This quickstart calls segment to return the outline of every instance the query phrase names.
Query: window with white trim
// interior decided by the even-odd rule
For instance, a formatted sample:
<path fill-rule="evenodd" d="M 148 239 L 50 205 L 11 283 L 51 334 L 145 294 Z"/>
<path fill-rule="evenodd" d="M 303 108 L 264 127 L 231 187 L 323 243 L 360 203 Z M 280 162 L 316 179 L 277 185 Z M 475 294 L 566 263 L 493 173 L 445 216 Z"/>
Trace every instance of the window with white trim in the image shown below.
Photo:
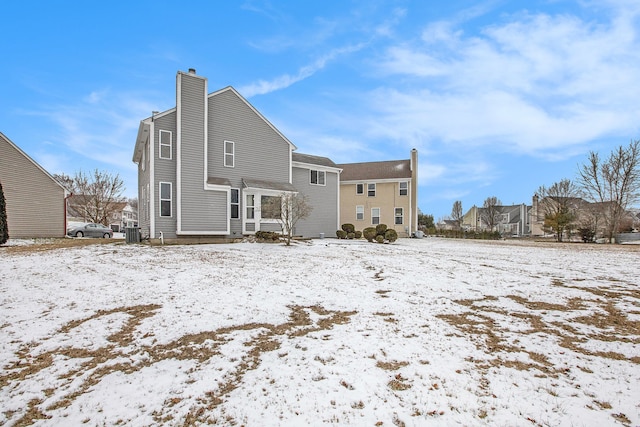
<path fill-rule="evenodd" d="M 235 143 L 231 141 L 226 141 L 225 139 L 224 144 L 224 166 L 227 167 L 235 167 Z"/>
<path fill-rule="evenodd" d="M 364 185 L 363 183 L 359 183 L 357 184 L 356 185 L 356 195 L 363 195 L 364 193 Z"/>
<path fill-rule="evenodd" d="M 168 182 L 160 182 L 159 185 L 160 212 L 160 217 L 172 217 L 172 183 Z"/>
<path fill-rule="evenodd" d="M 367 193 L 368 197 L 375 197 L 376 195 L 376 183 L 370 183 L 368 184 L 367 185 Z"/>
<path fill-rule="evenodd" d="M 407 196 L 408 194 L 408 182 L 406 181 L 401 181 L 403 182 L 399 182 L 399 195 L 402 196 Z"/>
<path fill-rule="evenodd" d="M 160 130 L 159 133 L 159 157 L 162 159 L 172 159 L 172 131 Z"/>
<path fill-rule="evenodd" d="M 397 225 L 402 225 L 404 216 L 403 209 L 402 207 L 398 208 L 396 206 L 395 211 L 394 218 L 394 224 Z"/>
<path fill-rule="evenodd" d="M 245 203 L 246 209 L 246 219 L 255 219 L 255 197 L 253 194 L 249 194 L 247 195 L 246 196 L 246 205 Z"/>
<path fill-rule="evenodd" d="M 371 211 L 371 216 L 372 222 L 371 220 L 372 225 L 375 225 L 380 224 L 380 208 L 372 208 Z"/>
<path fill-rule="evenodd" d="M 233 189 L 232 187 L 230 196 L 230 203 L 231 219 L 238 219 L 239 217 L 239 209 L 240 205 L 239 200 L 239 189 Z"/>
<path fill-rule="evenodd" d="M 266 196 L 264 194 L 261 198 L 261 219 L 280 219 L 282 214 L 282 200 L 280 196 Z"/>
<path fill-rule="evenodd" d="M 320 185 L 324 186 L 325 184 L 325 171 L 314 170 L 310 170 L 310 184 L 315 185 Z"/>
<path fill-rule="evenodd" d="M 364 206 L 360 205 L 356 206 L 356 220 L 364 220 Z"/>

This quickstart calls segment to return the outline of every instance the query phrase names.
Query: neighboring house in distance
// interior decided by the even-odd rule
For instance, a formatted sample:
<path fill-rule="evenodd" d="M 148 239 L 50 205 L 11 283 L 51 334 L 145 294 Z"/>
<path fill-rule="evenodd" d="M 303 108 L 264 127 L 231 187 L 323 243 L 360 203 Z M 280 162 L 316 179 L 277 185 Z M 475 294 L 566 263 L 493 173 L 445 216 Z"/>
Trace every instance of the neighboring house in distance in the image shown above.
<path fill-rule="evenodd" d="M 436 224 L 436 228 L 442 230 L 454 230 L 458 229 L 458 224 L 456 220 L 444 219 Z"/>
<path fill-rule="evenodd" d="M 531 228 L 529 212 L 531 208 L 523 203 L 518 205 L 496 206 L 499 217 L 493 227 L 493 231 L 497 231 L 501 234 L 515 236 L 526 236 L 531 234 Z M 487 220 L 487 209 L 478 207 L 474 205 L 463 217 L 461 226 L 463 230 L 470 231 L 489 231 L 489 224 Z"/>
<path fill-rule="evenodd" d="M 109 221 L 110 228 L 116 232 L 124 232 L 124 229 L 130 227 L 137 227 L 137 212 L 129 203 L 125 202 L 115 202 L 115 209 Z"/>
<path fill-rule="evenodd" d="M 208 94 L 208 80 L 191 69 L 187 73 L 178 71 L 176 79 L 176 107 L 153 115 L 140 123 L 132 161 L 138 164 L 138 222 L 142 234 L 151 238 L 180 239 L 214 237 L 239 237 L 259 231 L 281 231 L 277 220 L 262 214 L 262 205 L 283 194 L 300 192 L 307 195 L 313 207 L 312 216 L 297 223 L 295 234 L 307 237 L 318 237 L 320 233 L 333 233 L 337 227 L 339 169 L 329 159 L 312 156 L 293 155 L 294 145 L 231 86 Z"/>
<path fill-rule="evenodd" d="M 61 184 L 10 140 L 4 134 L 0 133 L 0 181 L 2 185 L 6 203 L 8 229 L 10 238 L 59 237 L 64 237 L 66 233 L 66 224 L 65 199 L 69 194 Z"/>
<path fill-rule="evenodd" d="M 108 226 L 117 233 L 128 227 L 137 227 L 137 210 L 128 204 L 128 202 L 110 202 L 107 207 L 112 212 L 104 225 Z M 92 196 L 80 195 L 74 195 L 68 198 L 67 207 L 67 221 L 77 223 L 85 223 L 92 222 L 95 217 L 95 211 L 92 216 L 86 211 L 94 205 Z"/>
<path fill-rule="evenodd" d="M 417 221 L 418 157 L 417 150 L 412 149 L 410 159 L 402 160 L 343 164 L 336 165 L 342 170 L 340 177 L 340 224 L 352 223 L 358 231 L 382 223 L 396 230 L 399 237 L 410 237 L 417 229 Z"/>
<path fill-rule="evenodd" d="M 592 229 L 596 234 L 596 236 L 603 236 L 606 231 L 606 225 L 603 217 L 605 212 L 611 209 L 614 202 L 590 202 L 578 197 L 571 197 L 562 201 L 576 217 L 572 223 L 572 229 L 575 230 L 582 228 Z M 546 206 L 557 202 L 551 198 L 544 198 L 540 199 L 535 193 L 532 199 L 531 219 L 532 231 L 532 235 L 537 236 L 541 236 L 547 234 L 544 229 Z M 634 226 L 634 214 L 630 210 L 624 217 L 619 225 L 621 230 L 632 230 Z"/>

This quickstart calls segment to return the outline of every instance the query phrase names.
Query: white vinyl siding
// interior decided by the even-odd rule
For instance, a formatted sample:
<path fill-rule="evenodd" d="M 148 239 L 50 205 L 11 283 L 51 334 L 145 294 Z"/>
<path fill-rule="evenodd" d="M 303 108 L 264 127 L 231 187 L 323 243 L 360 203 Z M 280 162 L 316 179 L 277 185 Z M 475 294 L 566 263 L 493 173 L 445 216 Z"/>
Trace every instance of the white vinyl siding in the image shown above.
<path fill-rule="evenodd" d="M 325 171 L 314 170 L 310 170 L 310 183 L 313 185 L 322 185 L 322 186 L 326 185 L 325 172 Z"/>
<path fill-rule="evenodd" d="M 380 208 L 372 208 L 371 211 L 371 221 L 372 225 L 375 225 L 380 224 Z"/>
<path fill-rule="evenodd" d="M 160 216 L 165 217 L 172 217 L 172 183 L 168 182 L 159 182 L 159 194 L 160 212 Z"/>
<path fill-rule="evenodd" d="M 224 141 L 224 166 L 227 167 L 235 167 L 235 143 L 231 141 Z"/>
<path fill-rule="evenodd" d="M 396 207 L 395 209 L 395 213 L 394 218 L 395 216 L 394 223 L 396 225 L 401 225 L 403 224 L 404 214 L 404 209 L 400 207 L 401 208 Z"/>
<path fill-rule="evenodd" d="M 375 197 L 376 195 L 376 184 L 374 183 L 371 183 L 367 184 L 367 189 L 368 187 L 367 193 L 368 197 Z"/>
<path fill-rule="evenodd" d="M 358 206 L 356 206 L 356 220 L 364 220 L 364 206 L 360 205 Z"/>
<path fill-rule="evenodd" d="M 159 130 L 159 157 L 162 159 L 172 159 L 172 132 L 164 130 Z"/>

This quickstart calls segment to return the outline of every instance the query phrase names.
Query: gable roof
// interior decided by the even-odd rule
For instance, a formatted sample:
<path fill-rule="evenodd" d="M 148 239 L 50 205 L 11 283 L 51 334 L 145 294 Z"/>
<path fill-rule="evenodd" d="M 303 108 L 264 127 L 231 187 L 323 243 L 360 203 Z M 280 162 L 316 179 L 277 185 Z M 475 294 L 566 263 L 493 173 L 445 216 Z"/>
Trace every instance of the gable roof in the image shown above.
<path fill-rule="evenodd" d="M 5 142 L 23 156 L 36 167 L 46 176 L 49 178 L 64 190 L 64 195 L 70 194 L 70 192 L 57 180 L 48 172 L 21 149 L 14 143 L 5 135 L 0 131 L 0 139 L 4 140 Z"/>
<path fill-rule="evenodd" d="M 338 164 L 337 167 L 342 168 L 341 181 L 375 180 L 394 179 L 398 179 L 403 178 L 408 179 L 412 178 L 411 163 L 410 159 L 398 160 L 374 162 L 353 163 L 343 164 Z"/>
<path fill-rule="evenodd" d="M 295 162 L 303 163 L 328 167 L 335 168 L 339 167 L 330 159 L 326 157 L 316 156 L 312 155 L 293 152 L 292 155 L 292 161 Z"/>
<path fill-rule="evenodd" d="M 155 119 L 177 111 L 177 107 L 169 108 L 171 109 L 156 113 L 151 116 L 141 120 L 139 127 L 132 160 L 136 163 L 141 160 L 142 144 L 146 141 L 149 136 L 149 124 Z M 233 87 L 231 85 L 206 95 L 207 101 L 214 96 L 227 92 L 231 92 L 246 105 L 262 120 L 279 136 L 287 143 L 289 144 L 292 150 L 296 150 L 298 148 L 283 134 L 268 120 Z"/>

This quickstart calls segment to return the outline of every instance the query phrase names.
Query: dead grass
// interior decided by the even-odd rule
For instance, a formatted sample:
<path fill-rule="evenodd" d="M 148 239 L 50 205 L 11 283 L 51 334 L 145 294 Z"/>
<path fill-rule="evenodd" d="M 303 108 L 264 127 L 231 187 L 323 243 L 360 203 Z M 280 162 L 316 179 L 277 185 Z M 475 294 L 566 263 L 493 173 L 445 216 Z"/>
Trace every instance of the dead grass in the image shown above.
<path fill-rule="evenodd" d="M 116 239 L 82 238 L 53 238 L 51 239 L 30 239 L 32 243 L 30 244 L 10 246 L 0 246 L 0 253 L 7 253 L 9 254 L 18 253 L 22 254 L 27 253 L 34 253 L 65 248 L 81 247 L 95 245 L 115 245 L 124 244 L 124 240 Z"/>
<path fill-rule="evenodd" d="M 280 340 L 307 335 L 312 332 L 332 329 L 336 325 L 347 323 L 356 312 L 331 311 L 319 306 L 290 306 L 289 321 L 282 324 L 249 323 L 186 335 L 168 343 L 153 345 L 140 344 L 135 335 L 139 325 L 145 319 L 154 315 L 161 306 L 155 305 L 142 305 L 98 311 L 90 316 L 69 322 L 60 328 L 56 334 L 65 334 L 87 322 L 117 313 L 127 314 L 127 320 L 119 331 L 107 337 L 108 345 L 94 350 L 71 347 L 62 347 L 38 353 L 41 343 L 35 342 L 22 346 L 15 354 L 16 361 L 5 368 L 0 378 L 0 388 L 43 372 L 52 365 L 53 360 L 60 357 L 79 361 L 79 367 L 58 375 L 63 390 L 72 382 L 81 383 L 73 387 L 73 391 L 63 395 L 42 409 L 43 401 L 35 398 L 28 403 L 26 409 L 15 422 L 15 426 L 29 426 L 38 420 L 50 418 L 46 412 L 68 407 L 80 396 L 106 376 L 115 372 L 132 373 L 167 359 L 192 360 L 202 363 L 219 354 L 219 347 L 228 341 L 227 336 L 238 331 L 251 331 L 255 336 L 244 344 L 249 349 L 245 355 L 239 359 L 233 371 L 213 389 L 196 399 L 197 403 L 189 411 L 180 424 L 186 426 L 208 424 L 216 421 L 209 418 L 210 411 L 223 402 L 225 397 L 240 385 L 245 374 L 259 366 L 262 354 L 280 349 Z M 160 409 L 153 413 L 154 420 L 161 424 L 173 421 L 171 415 Z M 168 398 L 165 409 L 169 410 L 183 399 L 178 396 Z M 321 317 L 315 322 L 311 321 L 310 311 Z M 5 411 L 5 415 L 10 420 L 17 414 Z M 146 355 L 134 363 L 135 355 Z M 353 389 L 346 381 L 343 386 Z M 128 362 L 114 362 L 128 358 Z"/>
<path fill-rule="evenodd" d="M 45 399 L 32 398 L 21 412 L 3 412 L 13 425 L 28 426 L 51 417 L 49 412 L 68 407 L 106 376 L 115 372 L 132 373 L 167 359 L 186 360 L 204 363 L 220 354 L 220 347 L 229 341 L 229 336 L 240 331 L 250 332 L 250 338 L 244 343 L 248 351 L 233 361 L 234 367 L 223 379 L 211 385 L 211 389 L 192 400 L 184 418 L 177 421 L 173 408 L 190 402 L 180 396 L 169 396 L 162 408 L 153 412 L 153 420 L 159 424 L 192 426 L 210 424 L 238 425 L 234 418 L 228 415 L 212 419 L 212 410 L 219 407 L 231 393 L 241 385 L 246 374 L 259 367 L 263 354 L 279 350 L 283 340 L 329 330 L 338 325 L 349 323 L 355 311 L 330 311 L 321 306 L 290 306 L 289 319 L 282 324 L 260 323 L 245 323 L 182 336 L 170 342 L 148 344 L 138 332 L 142 321 L 154 316 L 161 307 L 157 305 L 140 305 L 98 311 L 87 317 L 69 322 L 55 333 L 66 334 L 90 321 L 117 314 L 125 315 L 126 319 L 120 328 L 108 337 L 106 346 L 95 349 L 61 347 L 45 351 L 41 350 L 43 342 L 30 342 L 20 347 L 14 354 L 14 361 L 0 373 L 0 388 L 46 372 L 58 357 L 77 362 L 71 370 L 58 374 L 59 390 L 43 390 Z M 526 348 L 516 336 L 535 335 L 554 340 L 562 348 L 580 358 L 585 356 L 640 364 L 640 356 L 630 356 L 615 352 L 591 350 L 584 344 L 595 341 L 640 344 L 640 322 L 636 320 L 638 312 L 627 307 L 640 307 L 640 289 L 626 286 L 611 278 L 597 277 L 598 286 L 583 286 L 580 280 L 549 278 L 553 286 L 569 288 L 581 294 L 565 301 L 547 300 L 542 296 L 505 295 L 502 299 L 492 296 L 454 301 L 460 309 L 436 316 L 455 328 L 483 352 L 484 357 L 464 359 L 474 364 L 479 376 L 476 393 L 480 396 L 492 397 L 487 371 L 494 368 L 507 368 L 534 372 L 536 377 L 551 378 L 568 375 L 570 367 L 553 363 L 553 358 L 536 348 Z M 122 241 L 106 239 L 56 239 L 32 245 L 1 247 L 0 254 L 27 253 L 81 246 L 123 244 Z M 412 388 L 411 380 L 396 372 L 410 363 L 396 360 L 378 361 L 375 366 L 390 375 L 387 387 L 396 393 Z M 610 402 L 594 400 L 590 408 L 609 411 L 615 420 L 623 425 L 631 425 L 624 413 L 616 413 Z M 378 311 L 372 314 L 384 322 L 402 325 L 391 312 Z M 334 358 L 317 356 L 313 359 L 323 365 L 333 364 Z M 574 367 L 584 373 L 594 373 L 586 361 Z M 609 250 L 638 250 L 638 246 L 621 248 L 606 245 Z M 364 402 L 358 401 L 351 403 L 352 409 L 364 409 Z M 390 290 L 380 289 L 374 292 L 385 299 Z M 353 391 L 353 385 L 341 379 L 339 385 Z M 384 280 L 381 268 L 373 277 L 377 281 Z M 481 420 L 489 416 L 483 408 L 477 415 Z M 603 250 L 601 246 L 587 245 L 585 250 Z M 547 388 L 547 394 L 557 397 L 557 389 Z M 441 388 L 434 382 L 429 391 L 435 392 Z M 312 381 L 323 381 L 325 377 L 318 374 Z M 572 244 L 572 248 L 583 250 L 581 245 Z M 134 356 L 145 354 L 134 363 Z M 419 364 L 428 365 L 429 361 L 421 360 Z M 393 424 L 404 425 L 398 418 Z M 510 302 L 508 310 L 502 303 Z M 540 424 L 528 418 L 535 426 Z M 68 387 L 74 381 L 77 386 Z"/>
<path fill-rule="evenodd" d="M 379 361 L 376 363 L 376 367 L 377 367 L 384 370 L 391 371 L 395 371 L 403 367 L 408 365 L 409 363 L 405 361 L 395 361 L 385 362 Z"/>

